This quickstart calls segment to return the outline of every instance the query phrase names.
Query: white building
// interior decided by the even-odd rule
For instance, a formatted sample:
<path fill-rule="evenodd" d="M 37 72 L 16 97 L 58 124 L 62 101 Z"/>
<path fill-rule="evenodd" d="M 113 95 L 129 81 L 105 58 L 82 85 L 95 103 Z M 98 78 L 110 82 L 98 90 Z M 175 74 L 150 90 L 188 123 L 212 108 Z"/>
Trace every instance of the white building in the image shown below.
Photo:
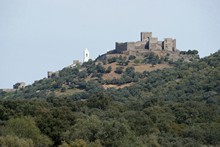
<path fill-rule="evenodd" d="M 83 62 L 88 62 L 89 58 L 90 60 L 89 55 L 89 51 L 86 47 L 83 52 Z"/>

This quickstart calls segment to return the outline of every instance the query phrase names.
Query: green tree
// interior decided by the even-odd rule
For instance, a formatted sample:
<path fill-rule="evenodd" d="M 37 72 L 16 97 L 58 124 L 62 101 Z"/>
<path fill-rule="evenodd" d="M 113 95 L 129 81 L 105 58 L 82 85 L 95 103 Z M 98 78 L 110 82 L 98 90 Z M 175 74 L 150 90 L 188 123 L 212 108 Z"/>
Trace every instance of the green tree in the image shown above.
<path fill-rule="evenodd" d="M 105 72 L 105 68 L 103 67 L 101 63 L 98 63 L 96 67 L 98 73 L 104 73 Z"/>
<path fill-rule="evenodd" d="M 111 58 L 108 58 L 108 62 L 109 64 L 117 61 L 117 58 L 115 57 Z"/>
<path fill-rule="evenodd" d="M 108 66 L 105 72 L 106 73 L 110 73 L 112 71 L 112 67 L 110 66 Z"/>
<path fill-rule="evenodd" d="M 6 135 L 18 136 L 20 138 L 31 139 L 37 147 L 38 146 L 48 146 L 52 144 L 52 141 L 46 136 L 42 134 L 41 133 L 39 129 L 35 124 L 35 123 L 32 118 L 28 117 L 24 117 L 20 118 L 14 118 L 7 121 L 5 126 L 3 134 Z"/>
<path fill-rule="evenodd" d="M 115 73 L 120 74 L 123 72 L 123 67 L 116 67 Z"/>
<path fill-rule="evenodd" d="M 33 141 L 30 139 L 20 138 L 16 136 L 6 135 L 8 136 L 0 136 L 0 146 L 3 147 L 34 147 Z"/>

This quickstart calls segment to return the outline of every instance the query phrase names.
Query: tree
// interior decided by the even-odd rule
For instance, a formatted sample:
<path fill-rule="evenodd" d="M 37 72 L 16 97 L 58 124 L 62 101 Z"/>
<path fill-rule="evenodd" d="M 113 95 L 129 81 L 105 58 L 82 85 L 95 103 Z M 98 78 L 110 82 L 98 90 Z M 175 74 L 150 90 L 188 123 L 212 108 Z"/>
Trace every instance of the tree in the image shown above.
<path fill-rule="evenodd" d="M 157 64 L 157 62 L 158 64 L 160 60 L 158 56 L 158 55 L 155 54 L 155 53 L 152 53 L 148 54 L 145 60 L 145 63 L 149 63 L 153 65 Z"/>
<path fill-rule="evenodd" d="M 108 62 L 109 64 L 117 61 L 117 58 L 115 57 L 111 58 L 108 58 Z"/>
<path fill-rule="evenodd" d="M 96 67 L 98 73 L 104 73 L 105 72 L 105 68 L 100 64 L 102 63 L 98 63 Z"/>
<path fill-rule="evenodd" d="M 5 126 L 3 134 L 6 135 L 16 136 L 20 138 L 29 139 L 31 139 L 37 147 L 38 146 L 47 146 L 52 144 L 52 141 L 46 136 L 42 134 L 41 133 L 39 129 L 35 124 L 35 123 L 32 118 L 28 117 L 23 117 L 21 118 L 14 118 L 7 121 Z"/>
<path fill-rule="evenodd" d="M 123 67 L 116 67 L 115 73 L 120 74 L 123 72 Z"/>
<path fill-rule="evenodd" d="M 102 121 L 96 116 L 92 115 L 93 116 L 88 116 L 85 118 L 81 118 L 77 119 L 75 125 L 74 125 L 65 132 L 63 134 L 63 140 L 67 142 L 76 141 L 79 139 L 81 139 L 90 142 L 95 141 L 97 139 L 96 135 L 100 130 L 102 125 Z"/>
<path fill-rule="evenodd" d="M 17 83 L 13 85 L 14 90 L 15 89 L 19 89 L 18 88 L 20 84 L 21 83 Z"/>
<path fill-rule="evenodd" d="M 141 61 L 139 59 L 135 59 L 134 62 L 135 64 L 139 64 Z"/>
<path fill-rule="evenodd" d="M 73 147 L 86 147 L 86 142 L 84 140 L 80 139 L 77 139 L 75 140 L 69 144 Z"/>
<path fill-rule="evenodd" d="M 92 95 L 90 97 L 87 101 L 87 103 L 88 107 L 92 108 L 96 108 L 104 110 L 107 109 L 108 105 L 110 104 L 112 99 L 111 98 L 107 93 L 101 92 L 97 92 L 99 93 L 95 93 Z"/>
<path fill-rule="evenodd" d="M 112 67 L 110 66 L 108 66 L 105 72 L 106 73 L 110 73 L 112 71 Z"/>
<path fill-rule="evenodd" d="M 127 67 L 125 70 L 125 74 L 131 77 L 134 77 L 135 73 L 135 68 L 133 67 Z"/>
<path fill-rule="evenodd" d="M 14 136 L 10 135 L 6 135 L 8 136 L 0 136 L 0 146 L 5 147 L 34 147 L 33 141 L 30 139 L 20 138 L 16 136 L 12 135 Z"/>
<path fill-rule="evenodd" d="M 62 87 L 60 91 L 62 92 L 66 92 L 66 87 Z"/>

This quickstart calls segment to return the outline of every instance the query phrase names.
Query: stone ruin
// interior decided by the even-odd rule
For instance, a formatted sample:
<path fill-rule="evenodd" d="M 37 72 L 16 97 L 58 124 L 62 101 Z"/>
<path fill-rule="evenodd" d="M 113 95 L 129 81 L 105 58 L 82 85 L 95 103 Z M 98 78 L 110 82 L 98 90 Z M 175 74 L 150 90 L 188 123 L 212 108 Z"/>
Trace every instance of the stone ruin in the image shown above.
<path fill-rule="evenodd" d="M 128 42 L 120 43 L 116 42 L 115 48 L 115 52 L 118 53 L 122 53 L 126 51 L 130 51 L 145 50 L 153 51 L 156 50 L 172 51 L 172 52 L 176 51 L 176 39 L 168 38 L 164 38 L 164 41 L 158 41 L 158 38 L 156 37 L 152 37 L 152 32 L 141 32 L 141 41 L 133 42 Z"/>
<path fill-rule="evenodd" d="M 48 71 L 47 76 L 49 78 L 59 77 L 59 71 L 54 72 L 50 71 Z"/>
<path fill-rule="evenodd" d="M 56 72 L 48 71 L 47 74 L 48 79 L 49 78 L 53 78 L 61 76 L 59 75 L 60 71 L 54 71 Z M 78 60 L 73 60 L 73 63 L 70 65 L 64 68 L 72 68 L 78 65 L 79 65 L 83 64 Z"/>
<path fill-rule="evenodd" d="M 16 83 L 14 86 L 13 84 L 13 89 L 22 89 L 26 87 L 24 86 L 26 86 L 24 82 L 20 82 Z"/>

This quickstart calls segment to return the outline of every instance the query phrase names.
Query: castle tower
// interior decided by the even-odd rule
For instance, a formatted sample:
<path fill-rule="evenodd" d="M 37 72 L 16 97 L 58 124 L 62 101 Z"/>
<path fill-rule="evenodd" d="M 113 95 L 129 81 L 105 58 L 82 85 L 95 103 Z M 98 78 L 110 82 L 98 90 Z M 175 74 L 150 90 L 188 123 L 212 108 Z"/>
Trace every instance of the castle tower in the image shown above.
<path fill-rule="evenodd" d="M 86 47 L 83 52 L 83 62 L 88 62 L 89 58 L 89 51 Z"/>
<path fill-rule="evenodd" d="M 171 38 L 164 38 L 164 42 L 163 49 L 168 51 L 172 51 L 176 50 L 173 48 L 173 43 L 176 43 L 174 42 L 176 41 L 173 42 L 173 39 Z M 177 45 L 175 45 L 175 46 L 176 46 Z"/>
<path fill-rule="evenodd" d="M 141 32 L 141 40 L 142 42 L 146 42 L 147 40 L 147 43 L 152 36 L 152 32 Z"/>

